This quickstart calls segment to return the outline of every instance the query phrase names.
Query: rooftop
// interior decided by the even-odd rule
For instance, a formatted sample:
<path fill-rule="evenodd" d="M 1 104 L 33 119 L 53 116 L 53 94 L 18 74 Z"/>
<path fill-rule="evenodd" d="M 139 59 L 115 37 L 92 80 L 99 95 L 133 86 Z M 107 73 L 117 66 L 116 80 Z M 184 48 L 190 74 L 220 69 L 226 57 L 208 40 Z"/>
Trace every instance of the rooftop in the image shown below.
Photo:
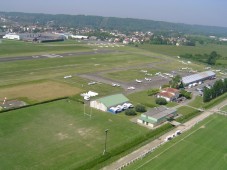
<path fill-rule="evenodd" d="M 167 116 L 177 111 L 175 110 L 177 109 L 168 108 L 164 106 L 159 106 L 161 107 L 154 108 L 150 110 L 149 110 L 145 113 L 143 113 L 144 115 L 155 118 L 155 119 L 159 119 L 165 117 L 163 116 Z"/>
<path fill-rule="evenodd" d="M 215 76 L 215 73 L 212 71 L 206 71 L 204 72 L 203 72 L 187 76 L 183 77 L 182 80 L 184 84 L 189 84 L 193 82 L 198 81 L 205 78 Z"/>
<path fill-rule="evenodd" d="M 125 102 L 127 102 L 130 100 L 127 98 L 122 94 L 114 94 L 116 95 L 107 96 L 96 100 L 99 101 L 101 103 L 102 103 L 107 107 L 115 106 L 119 104 L 121 104 Z"/>

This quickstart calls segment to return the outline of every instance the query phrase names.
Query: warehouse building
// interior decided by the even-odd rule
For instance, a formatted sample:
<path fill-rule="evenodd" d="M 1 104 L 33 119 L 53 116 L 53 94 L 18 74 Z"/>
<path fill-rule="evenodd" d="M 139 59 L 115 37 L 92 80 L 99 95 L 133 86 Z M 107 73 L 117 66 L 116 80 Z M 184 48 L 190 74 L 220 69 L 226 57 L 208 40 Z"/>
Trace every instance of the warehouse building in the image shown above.
<path fill-rule="evenodd" d="M 114 95 L 108 96 L 94 100 L 90 102 L 90 107 L 96 108 L 96 109 L 104 111 L 108 111 L 111 107 L 115 107 L 115 106 L 123 104 L 129 101 L 128 97 L 127 99 L 123 94 L 116 94 Z"/>
<path fill-rule="evenodd" d="M 137 120 L 138 123 L 148 126 L 152 128 L 154 128 L 154 127 L 174 118 L 177 114 L 176 109 L 168 108 L 164 106 L 159 106 L 161 107 L 154 108 L 150 110 L 149 110 L 145 113 L 141 114 L 140 118 L 138 119 Z"/>
<path fill-rule="evenodd" d="M 212 71 L 207 71 L 203 72 L 187 76 L 183 77 L 182 80 L 183 84 L 186 85 L 192 84 L 194 83 L 198 83 L 199 81 L 203 81 L 208 79 L 215 78 L 216 74 Z"/>
<path fill-rule="evenodd" d="M 26 33 L 20 34 L 10 33 L 3 36 L 4 39 L 19 40 L 31 42 L 39 42 L 37 43 L 49 42 L 64 41 L 65 39 L 65 37 L 61 35 L 58 35 L 50 33 Z"/>

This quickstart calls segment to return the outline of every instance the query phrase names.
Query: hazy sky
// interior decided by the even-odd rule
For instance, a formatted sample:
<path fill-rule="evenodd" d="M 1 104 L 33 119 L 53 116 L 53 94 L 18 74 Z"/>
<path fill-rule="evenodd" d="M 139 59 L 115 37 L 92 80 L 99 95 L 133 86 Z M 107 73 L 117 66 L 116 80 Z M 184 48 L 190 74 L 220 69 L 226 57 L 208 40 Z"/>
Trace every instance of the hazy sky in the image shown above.
<path fill-rule="evenodd" d="M 109 16 L 127 18 L 138 18 L 154 20 L 161 21 L 166 21 L 179 23 L 198 24 L 202 25 L 221 26 L 227 27 L 227 0 L 111 0 L 46 0 L 0 0 L 0 11 L 19 12 L 39 13 L 60 14 L 71 14 L 75 15 L 80 14 L 88 15 Z"/>

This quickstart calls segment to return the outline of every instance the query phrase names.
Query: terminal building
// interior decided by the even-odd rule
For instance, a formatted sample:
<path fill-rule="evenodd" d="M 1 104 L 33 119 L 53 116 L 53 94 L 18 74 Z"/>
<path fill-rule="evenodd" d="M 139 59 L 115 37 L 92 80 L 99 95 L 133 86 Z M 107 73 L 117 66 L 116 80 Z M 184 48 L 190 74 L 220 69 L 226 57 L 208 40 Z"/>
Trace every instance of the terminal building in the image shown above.
<path fill-rule="evenodd" d="M 190 84 L 197 83 L 201 81 L 203 81 L 209 79 L 215 78 L 216 74 L 212 71 L 204 71 L 206 72 L 202 72 L 195 74 L 183 77 L 182 80 L 183 84 L 186 86 Z"/>
<path fill-rule="evenodd" d="M 168 108 L 164 106 L 159 106 L 161 107 L 154 108 L 142 114 L 141 115 L 139 119 L 137 119 L 137 123 L 139 123 L 150 127 L 153 128 L 165 122 L 174 118 L 177 114 L 177 113 L 176 109 Z"/>

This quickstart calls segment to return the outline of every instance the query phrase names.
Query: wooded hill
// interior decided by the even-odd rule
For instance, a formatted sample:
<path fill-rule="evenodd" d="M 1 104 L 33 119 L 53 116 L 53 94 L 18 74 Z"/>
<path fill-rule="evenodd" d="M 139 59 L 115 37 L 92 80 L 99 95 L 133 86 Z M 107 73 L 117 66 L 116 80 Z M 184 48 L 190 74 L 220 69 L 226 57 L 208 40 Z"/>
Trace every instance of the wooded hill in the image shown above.
<path fill-rule="evenodd" d="M 213 35 L 220 36 L 227 36 L 227 27 L 205 26 L 197 25 L 193 25 L 178 23 L 172 23 L 168 22 L 158 21 L 139 19 L 126 18 L 106 17 L 96 16 L 74 15 L 70 15 L 58 14 L 56 15 L 48 14 L 28 13 L 14 12 L 0 12 L 0 16 L 6 17 L 13 21 L 20 23 L 27 24 L 33 24 L 38 23 L 44 25 L 51 21 L 52 21 L 55 26 L 77 27 L 78 28 L 89 27 L 95 29 L 99 29 L 101 28 L 109 30 L 118 30 L 123 32 L 136 31 L 164 32 L 181 32 L 187 34 Z"/>

